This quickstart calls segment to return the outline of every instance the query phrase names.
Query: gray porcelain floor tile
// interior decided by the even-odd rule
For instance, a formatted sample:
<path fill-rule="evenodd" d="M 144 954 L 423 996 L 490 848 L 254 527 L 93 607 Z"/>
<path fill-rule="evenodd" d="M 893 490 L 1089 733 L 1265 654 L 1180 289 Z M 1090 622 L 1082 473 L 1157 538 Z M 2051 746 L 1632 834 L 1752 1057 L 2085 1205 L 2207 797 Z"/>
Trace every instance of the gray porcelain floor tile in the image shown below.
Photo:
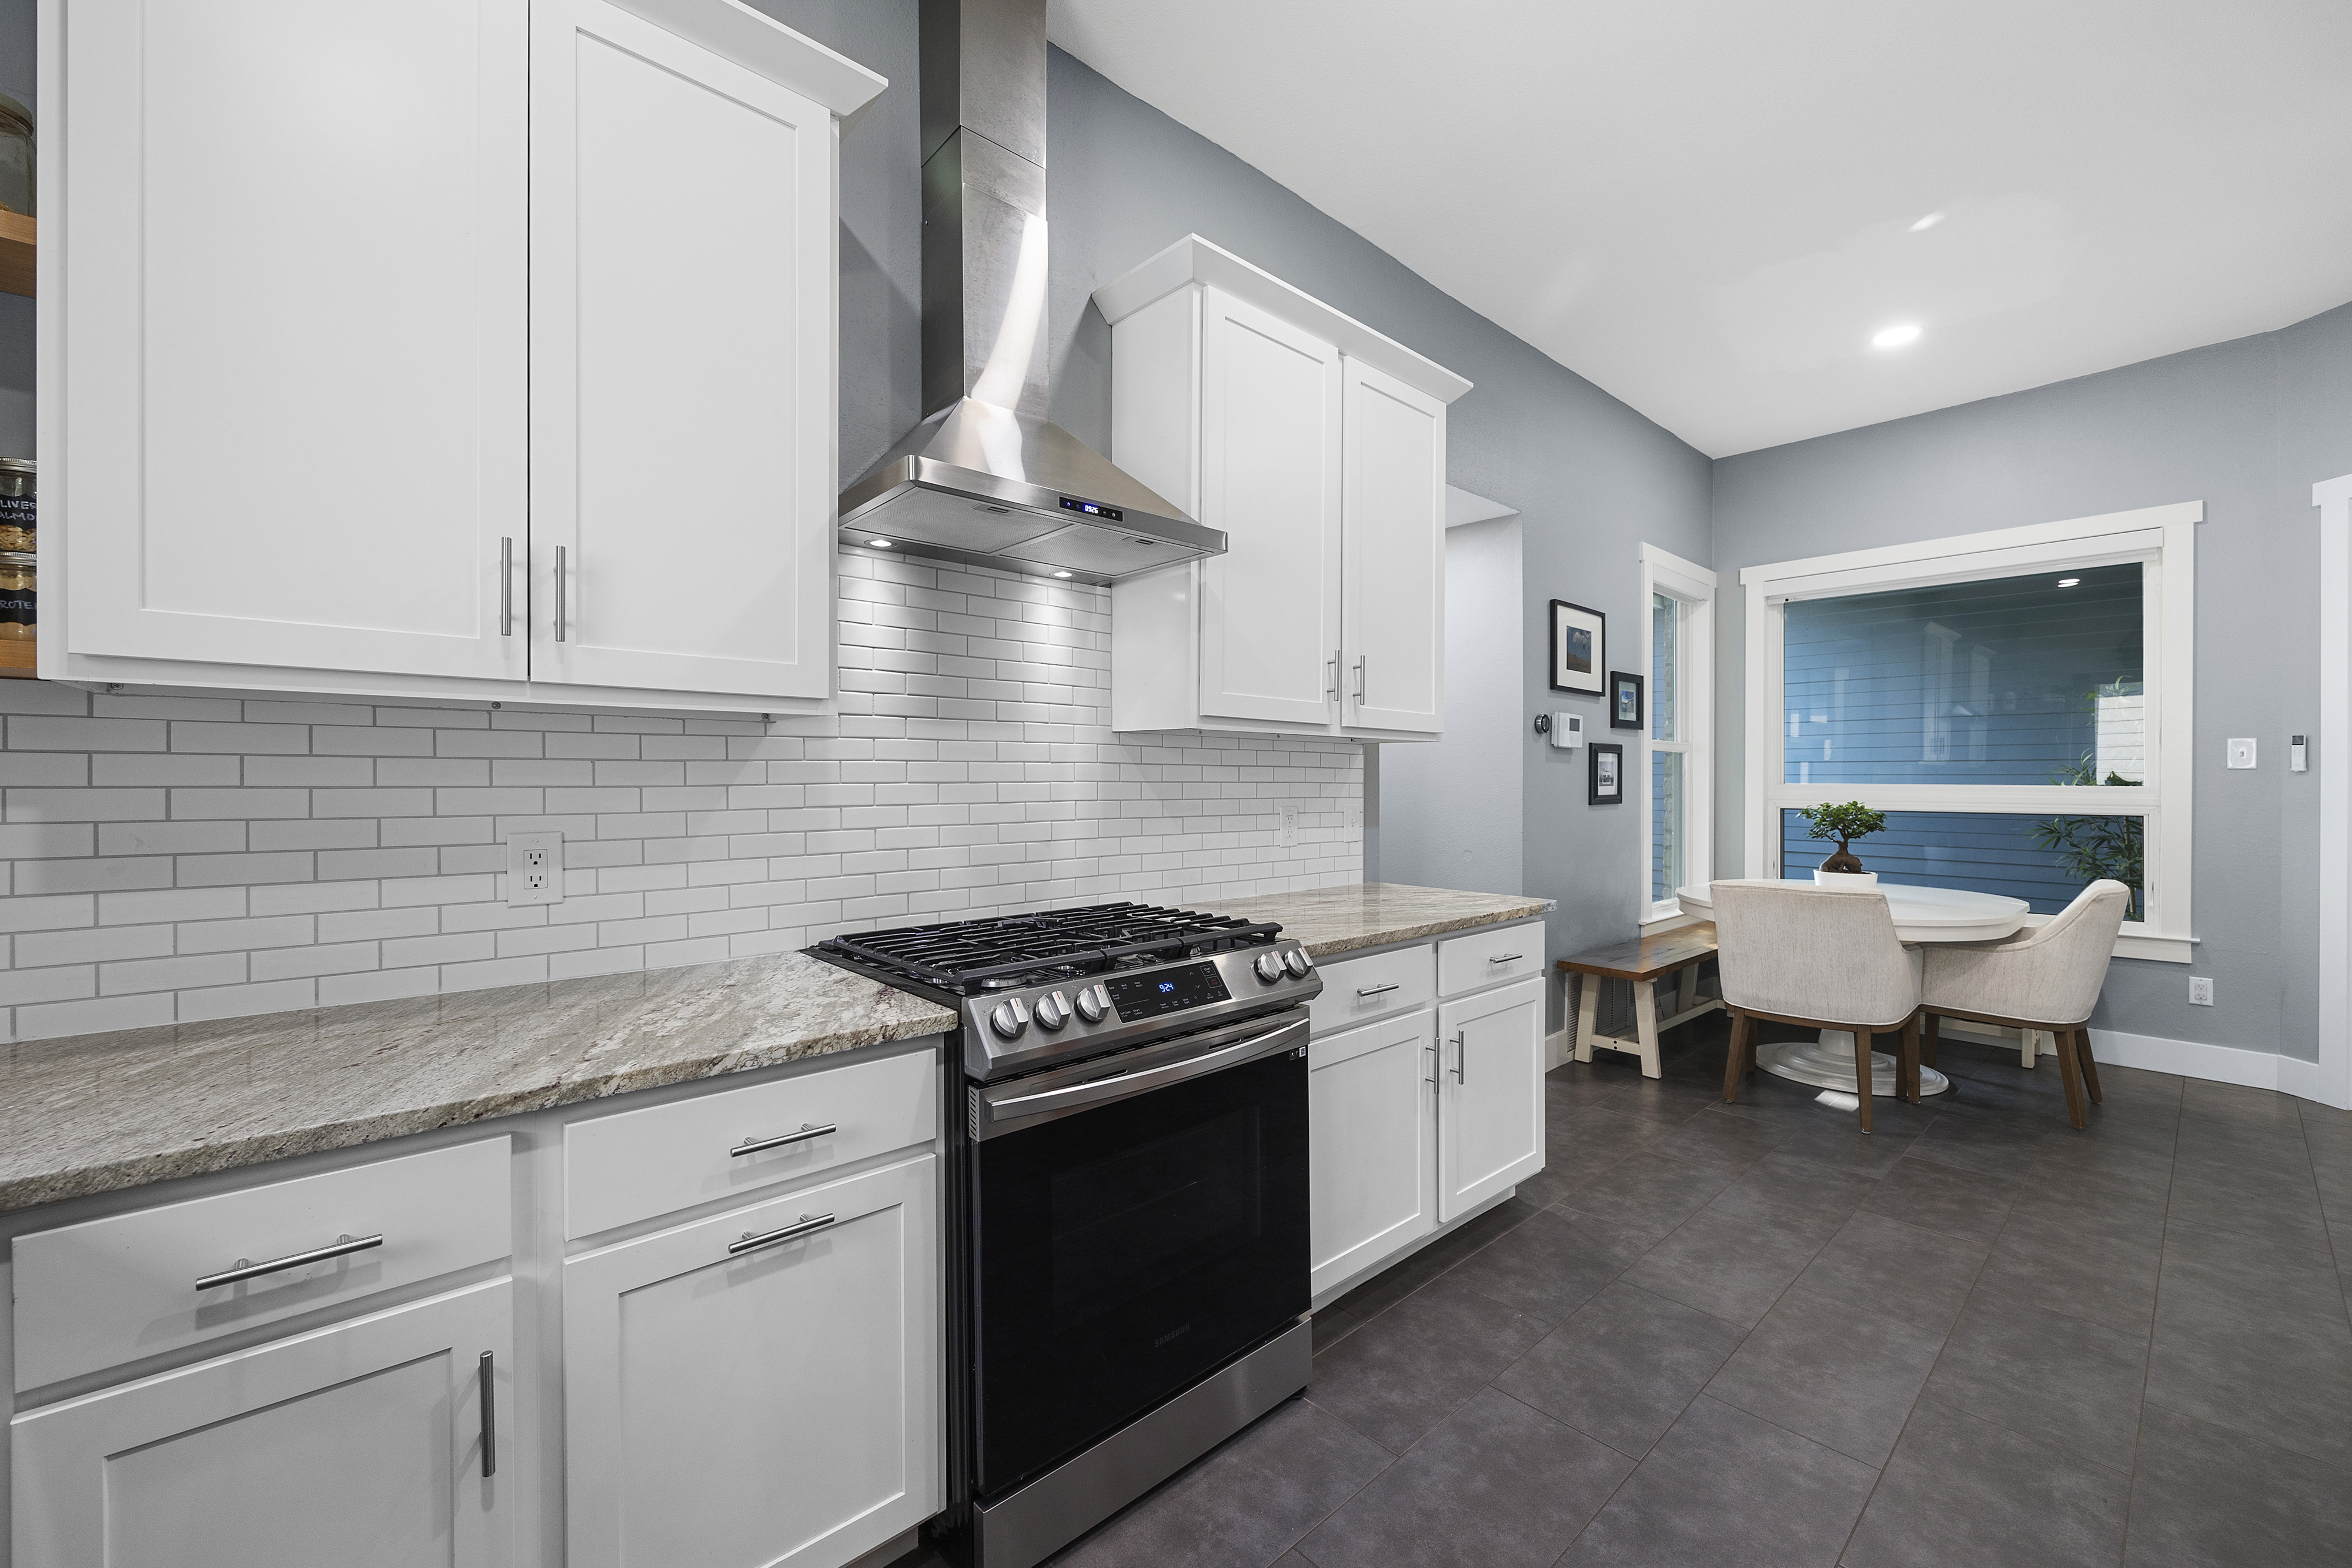
<path fill-rule="evenodd" d="M 1916 1145 L 1919 1134 L 1880 1126 L 1869 1136 L 1862 1136 L 1853 1114 L 1816 1104 L 1811 1109 L 1822 1120 L 1796 1134 L 1780 1146 L 1773 1158 L 1787 1157 L 1826 1167 L 1832 1171 L 1874 1177 L 1883 1176 Z"/>
<path fill-rule="evenodd" d="M 1855 1303 L 1818 1295 L 1797 1286 L 1787 1292 L 1706 1387 L 1709 1396 L 1874 1466 L 1884 1463 L 1934 1364 L 1943 1336 Z"/>
<path fill-rule="evenodd" d="M 2352 1466 L 2352 1334 L 2341 1317 L 2260 1317 L 2236 1325 L 2201 1322 L 2189 1328 L 2176 1324 L 2160 1303 L 2150 1356 L 2146 1397 L 2177 1411 L 2322 1460 Z"/>
<path fill-rule="evenodd" d="M 2126 1568 L 2282 1568 L 2285 1564 L 2352 1563 L 2352 1493 L 2341 1466 L 2320 1461 L 2151 1404 L 2145 1411 L 2124 1558 Z"/>
<path fill-rule="evenodd" d="M 1287 1402 L 1187 1470 L 1054 1559 L 1059 1568 L 1264 1568 L 1389 1467 L 1392 1458 L 1384 1449 L 1304 1400 Z"/>
<path fill-rule="evenodd" d="M 1780 1207 L 1747 1193 L 1727 1190 L 1663 1239 L 1626 1272 L 1627 1282 L 1745 1328 L 1759 1321 L 1840 1228 L 1833 1218 Z"/>
<path fill-rule="evenodd" d="M 2007 1217 L 2017 1187 L 1957 1173 L 1950 1166 L 1908 1156 L 1895 1165 L 1859 1206 L 1864 1211 L 1895 1219 L 1918 1228 L 1960 1238 L 1990 1241 L 1998 1233 Z"/>
<path fill-rule="evenodd" d="M 2148 1338 L 2042 1308 L 2026 1292 L 1998 1281 L 1979 1286 L 1971 1295 L 1927 1384 L 1925 1396 L 2026 1435 L 2048 1441 L 2093 1462 L 2127 1472 L 2131 1468 L 2147 1365 Z"/>
<path fill-rule="evenodd" d="M 1415 1252 L 1337 1300 L 1333 1304 L 1368 1322 L 1450 1270 L 1465 1259 L 1542 1210 L 1515 1196 Z"/>
<path fill-rule="evenodd" d="M 1990 1248 L 1987 1240 L 1949 1236 L 1865 1211 L 1852 1218 L 1805 1270 L 1797 1281 L 1803 1289 L 1874 1311 L 1941 1333 L 1951 1325 Z"/>
<path fill-rule="evenodd" d="M 1314 1312 L 1311 1323 L 1313 1351 L 1319 1354 L 1362 1324 L 1365 1320 L 1335 1304 Z"/>
<path fill-rule="evenodd" d="M 1911 1152 L 1916 1157 L 1946 1165 L 1998 1181 L 2012 1181 L 2032 1161 L 2045 1130 L 2021 1118 L 1974 1113 L 1965 1106 L 1946 1110 L 1922 1134 Z"/>
<path fill-rule="evenodd" d="M 2094 1465 L 2055 1445 L 2037 1441 L 1930 1400 L 1920 1402 L 1841 1560 L 1849 1568 L 1949 1568 L 1962 1564 L 2030 1565 L 2033 1568 L 2112 1568 L 2122 1548 L 2130 1483 L 2128 1475 Z"/>
<path fill-rule="evenodd" d="M 1434 1282 L 1344 1339 L 1317 1360 L 1307 1398 L 1392 1452 L 1402 1453 L 1543 1337 L 1544 1325 L 1449 1280 Z"/>
<path fill-rule="evenodd" d="M 1560 1568 L 1824 1568 L 1835 1561 L 1877 1478 L 1876 1469 L 1703 1396 L 1695 1401 L 1582 1532 Z"/>
<path fill-rule="evenodd" d="M 1735 1173 L 1748 1169 L 1770 1153 L 1790 1134 L 1789 1129 L 1768 1123 L 1714 1113 L 1712 1101 L 1706 1113 L 1692 1115 L 1650 1146 L 1658 1155 L 1696 1164 L 1723 1166 Z"/>
<path fill-rule="evenodd" d="M 2068 1223 L 2063 1213 L 2026 1212 L 2021 1203 L 1990 1249 L 1982 1272 L 2021 1284 L 2042 1305 L 2134 1333 L 2147 1333 L 2156 1305 L 2161 1249 L 2160 1233 L 2146 1240 L 2124 1240 Z"/>
<path fill-rule="evenodd" d="M 2313 1249 L 2281 1243 L 2262 1233 L 2175 1222 L 2167 1225 L 2158 1320 L 2176 1331 L 2334 1317 L 2340 1305 L 2341 1288 L 2328 1244 Z"/>
<path fill-rule="evenodd" d="M 1646 1452 L 1726 1361 L 1742 1339 L 1741 1328 L 1622 1283 L 1612 1284 L 1494 1380 L 1496 1388 L 1635 1458 Z"/>
<path fill-rule="evenodd" d="M 1566 1210 L 1551 1210 L 1535 1216 L 1459 1264 L 1448 1278 L 1513 1308 L 1548 1327 L 1570 1315 L 1641 1256 L 1644 1241 L 1601 1221 Z"/>
<path fill-rule="evenodd" d="M 2326 1228 L 2316 1186 L 2307 1171 L 2296 1181 L 2263 1184 L 2250 1181 L 2231 1183 L 2178 1175 L 2172 1184 L 2167 1225 L 2191 1224 L 2312 1250 L 2327 1250 Z"/>
<path fill-rule="evenodd" d="M 1880 1177 L 1829 1168 L 1820 1164 L 1795 1157 L 1783 1149 L 1771 1154 L 1744 1172 L 1717 1200 L 1737 1196 L 1843 1223 L 1875 1189 Z"/>
<path fill-rule="evenodd" d="M 1609 1111 L 1671 1129 L 1720 1102 L 1719 1081 L 1712 1087 L 1688 1081 L 1671 1082 L 1641 1078 L 1636 1072 L 1604 1103 Z"/>
<path fill-rule="evenodd" d="M 1732 1181 L 1734 1173 L 1715 1166 L 1695 1166 L 1646 1152 L 1627 1159 L 1576 1191 L 1559 1206 L 1603 1221 L 1634 1236 L 1654 1239 L 1664 1236 L 1711 1199 Z"/>
<path fill-rule="evenodd" d="M 1299 1551 L 1320 1568 L 1549 1568 L 1633 1467 L 1626 1456 L 1490 1388 L 1472 1399 L 1303 1541 Z"/>

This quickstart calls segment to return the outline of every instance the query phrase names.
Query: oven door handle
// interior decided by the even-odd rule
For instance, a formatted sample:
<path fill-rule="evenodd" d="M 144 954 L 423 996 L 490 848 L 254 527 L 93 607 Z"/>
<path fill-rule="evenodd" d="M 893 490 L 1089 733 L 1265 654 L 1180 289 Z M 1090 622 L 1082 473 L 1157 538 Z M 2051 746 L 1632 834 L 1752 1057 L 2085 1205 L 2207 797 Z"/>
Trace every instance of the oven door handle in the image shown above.
<path fill-rule="evenodd" d="M 982 1097 L 985 1122 L 994 1124 L 1118 1101 L 1305 1046 L 1309 1024 L 1303 1019 L 1287 1022 L 1270 1031 L 1175 1062 L 1097 1079 L 1062 1088 L 999 1100 Z"/>

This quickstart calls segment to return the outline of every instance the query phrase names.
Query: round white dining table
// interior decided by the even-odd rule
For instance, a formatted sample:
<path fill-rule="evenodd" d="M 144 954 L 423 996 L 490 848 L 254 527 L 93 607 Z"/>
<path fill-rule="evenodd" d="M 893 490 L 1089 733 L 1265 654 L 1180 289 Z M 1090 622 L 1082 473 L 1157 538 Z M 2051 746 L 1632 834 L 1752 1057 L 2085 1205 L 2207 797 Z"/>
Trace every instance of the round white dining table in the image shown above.
<path fill-rule="evenodd" d="M 1898 940 L 1906 945 L 1943 942 L 1998 941 L 2023 927 L 2031 909 L 2024 900 L 1960 889 L 1881 883 L 1874 890 L 1886 897 Z M 1780 1077 L 1850 1095 L 1857 1091 L 1853 1034 L 1847 1031 L 1822 1030 L 1816 1040 L 1780 1042 L 1758 1046 L 1756 1064 Z M 1895 1057 L 1874 1051 L 1871 1092 L 1880 1098 L 1895 1094 Z M 1677 890 L 1683 912 L 1712 920 L 1713 909 L 1709 887 L 1704 884 Z M 1944 1092 L 1950 1083 L 1940 1071 L 1922 1066 L 1919 1089 L 1923 1096 Z M 1809 877 L 1784 879 L 1789 886 L 1811 889 L 1817 885 Z"/>

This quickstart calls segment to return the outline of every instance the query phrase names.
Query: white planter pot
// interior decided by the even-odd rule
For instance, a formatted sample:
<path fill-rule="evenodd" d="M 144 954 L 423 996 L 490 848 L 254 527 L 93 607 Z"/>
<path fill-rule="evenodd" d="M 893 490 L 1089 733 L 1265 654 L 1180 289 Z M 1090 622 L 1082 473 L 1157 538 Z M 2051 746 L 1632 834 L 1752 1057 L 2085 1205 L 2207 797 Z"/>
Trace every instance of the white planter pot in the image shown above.
<path fill-rule="evenodd" d="M 1816 869 L 1812 875 L 1817 885 L 1833 887 L 1871 887 L 1876 885 L 1878 880 L 1877 873 L 1869 872 L 1856 873 L 1827 872 Z"/>

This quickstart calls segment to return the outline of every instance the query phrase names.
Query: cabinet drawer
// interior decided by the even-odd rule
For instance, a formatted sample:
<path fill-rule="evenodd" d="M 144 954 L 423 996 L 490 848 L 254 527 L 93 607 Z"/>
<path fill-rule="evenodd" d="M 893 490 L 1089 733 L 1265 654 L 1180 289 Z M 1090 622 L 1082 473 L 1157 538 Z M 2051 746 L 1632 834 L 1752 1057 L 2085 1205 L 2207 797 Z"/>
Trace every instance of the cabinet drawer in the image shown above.
<path fill-rule="evenodd" d="M 938 1133 L 936 1054 L 921 1051 L 834 1068 L 573 1124 L 565 1134 L 566 1237 L 575 1239 L 778 1183 L 824 1173 L 855 1160 L 934 1142 Z"/>
<path fill-rule="evenodd" d="M 15 1242 L 16 1387 L 23 1391 L 510 1255 L 509 1139 L 500 1136 L 328 1173 L 128 1213 L 24 1236 Z M 198 1279 L 376 1236 L 381 1244 L 198 1291 Z"/>
<path fill-rule="evenodd" d="M 1310 1004 L 1311 1032 L 1318 1035 L 1427 1004 L 1433 995 L 1434 973 L 1432 948 L 1424 945 L 1318 966 L 1325 989 Z"/>
<path fill-rule="evenodd" d="M 1541 974 L 1545 956 L 1545 932 L 1541 923 L 1529 923 L 1441 940 L 1436 946 L 1440 996 L 1454 996 L 1491 985 Z"/>

